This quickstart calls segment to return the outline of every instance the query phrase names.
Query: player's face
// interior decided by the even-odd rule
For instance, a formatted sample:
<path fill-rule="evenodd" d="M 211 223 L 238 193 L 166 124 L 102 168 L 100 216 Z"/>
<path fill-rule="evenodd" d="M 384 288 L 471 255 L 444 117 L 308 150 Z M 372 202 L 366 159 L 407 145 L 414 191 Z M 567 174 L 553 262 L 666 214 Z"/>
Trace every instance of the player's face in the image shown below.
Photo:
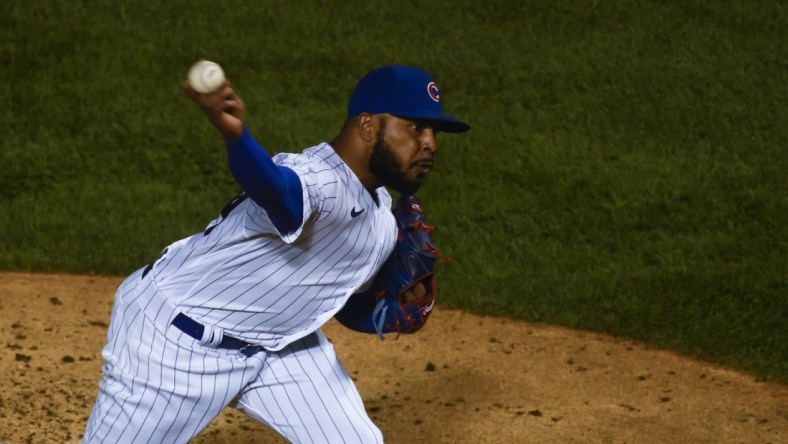
<path fill-rule="evenodd" d="M 370 170 L 383 185 L 391 188 L 402 194 L 413 194 L 418 190 L 427 174 L 432 170 L 434 163 L 434 155 L 436 151 L 435 130 L 426 122 L 400 118 L 392 116 L 382 116 L 380 129 L 373 150 L 370 160 Z"/>

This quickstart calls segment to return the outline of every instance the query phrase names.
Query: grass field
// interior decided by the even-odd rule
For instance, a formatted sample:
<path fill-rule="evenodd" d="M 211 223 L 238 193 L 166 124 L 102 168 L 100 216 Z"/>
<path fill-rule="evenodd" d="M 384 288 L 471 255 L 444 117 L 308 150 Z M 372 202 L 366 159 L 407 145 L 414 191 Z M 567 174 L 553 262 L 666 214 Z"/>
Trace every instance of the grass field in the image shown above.
<path fill-rule="evenodd" d="M 380 64 L 401 63 L 429 69 L 440 85 L 445 110 L 472 123 L 468 135 L 441 135 L 438 168 L 421 194 L 430 222 L 437 226 L 437 241 L 452 262 L 439 270 L 442 303 L 481 312 L 609 332 L 748 370 L 757 375 L 788 382 L 788 188 L 785 157 L 788 146 L 788 60 L 785 3 L 778 1 L 414 1 L 170 2 L 57 0 L 34 2 L 8 0 L 0 17 L 0 232 L 0 269 L 123 275 L 150 261 L 167 243 L 202 229 L 237 189 L 228 171 L 220 137 L 180 91 L 188 66 L 200 57 L 220 62 L 247 105 L 248 123 L 259 141 L 272 151 L 297 151 L 333 137 L 341 126 L 348 94 L 361 74 Z"/>

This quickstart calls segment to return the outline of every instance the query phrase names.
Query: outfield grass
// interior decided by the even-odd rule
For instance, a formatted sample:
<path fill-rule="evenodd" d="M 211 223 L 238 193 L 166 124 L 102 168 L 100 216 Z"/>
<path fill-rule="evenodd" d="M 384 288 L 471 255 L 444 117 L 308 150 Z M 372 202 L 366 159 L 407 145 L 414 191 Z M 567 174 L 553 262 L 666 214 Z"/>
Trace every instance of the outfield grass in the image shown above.
<path fill-rule="evenodd" d="M 788 190 L 785 161 L 788 117 L 786 9 L 781 1 L 483 1 L 320 2 L 170 1 L 166 2 L 59 0 L 28 2 L 9 0 L 0 15 L 0 197 L 0 269 L 125 274 L 151 260 L 165 244 L 203 228 L 235 191 L 219 136 L 180 91 L 188 65 L 201 57 L 220 62 L 247 105 L 250 128 L 270 151 L 295 151 L 331 138 L 340 128 L 348 93 L 361 74 L 380 64 L 403 63 L 429 69 L 440 83 L 445 109 L 473 124 L 468 135 L 441 135 L 438 168 L 421 195 L 430 221 L 439 227 L 435 237 L 452 263 L 439 270 L 442 303 L 472 310 L 613 333 L 746 369 L 758 375 L 788 382 Z"/>

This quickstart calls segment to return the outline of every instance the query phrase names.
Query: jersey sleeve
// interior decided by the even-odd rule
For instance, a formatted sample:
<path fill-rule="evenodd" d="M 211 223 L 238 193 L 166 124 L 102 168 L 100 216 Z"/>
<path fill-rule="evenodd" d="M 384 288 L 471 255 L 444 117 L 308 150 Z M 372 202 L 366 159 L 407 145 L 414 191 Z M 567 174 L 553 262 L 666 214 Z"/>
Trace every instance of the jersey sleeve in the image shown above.
<path fill-rule="evenodd" d="M 275 164 L 263 147 L 259 145 L 249 132 L 248 128 L 244 128 L 243 136 L 235 141 L 227 142 L 229 167 L 236 180 L 250 198 L 266 211 L 271 221 L 279 233 L 286 233 L 290 232 L 302 224 L 302 188 L 297 173 L 287 167 Z"/>
<path fill-rule="evenodd" d="M 282 238 L 286 242 L 291 243 L 299 237 L 306 226 L 332 207 L 336 199 L 337 185 L 338 180 L 331 168 L 313 158 L 302 155 L 278 155 L 274 157 L 275 163 L 291 169 L 297 174 L 301 184 L 303 200 L 302 205 L 303 212 L 300 226 L 291 232 L 284 234 L 280 233 Z"/>

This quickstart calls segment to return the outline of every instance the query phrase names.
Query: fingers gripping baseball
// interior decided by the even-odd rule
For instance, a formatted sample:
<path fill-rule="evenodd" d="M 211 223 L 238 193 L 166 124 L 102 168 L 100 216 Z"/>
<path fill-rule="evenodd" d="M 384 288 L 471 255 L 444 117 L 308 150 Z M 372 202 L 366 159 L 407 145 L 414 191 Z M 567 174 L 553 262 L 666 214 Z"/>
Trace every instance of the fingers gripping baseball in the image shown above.
<path fill-rule="evenodd" d="M 243 133 L 245 104 L 226 80 L 215 90 L 201 93 L 187 80 L 184 85 L 184 90 L 187 96 L 204 111 L 210 122 L 221 133 L 225 140 L 232 141 L 239 139 Z M 206 89 L 200 88 L 201 92 Z"/>

